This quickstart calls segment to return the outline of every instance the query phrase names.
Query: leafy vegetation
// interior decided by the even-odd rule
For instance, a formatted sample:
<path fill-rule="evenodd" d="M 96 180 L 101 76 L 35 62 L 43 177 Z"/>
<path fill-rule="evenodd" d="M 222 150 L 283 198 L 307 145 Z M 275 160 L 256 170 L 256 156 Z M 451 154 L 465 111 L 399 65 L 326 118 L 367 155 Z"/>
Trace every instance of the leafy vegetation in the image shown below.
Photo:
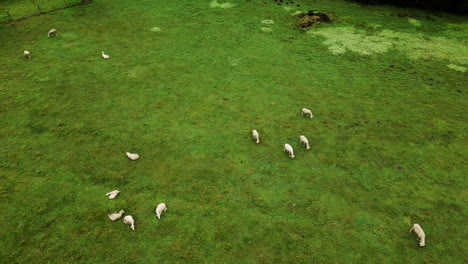
<path fill-rule="evenodd" d="M 369 4 L 386 4 L 404 7 L 416 7 L 426 9 L 430 9 L 440 11 L 446 11 L 461 14 L 468 12 L 468 3 L 463 0 L 423 0 L 425 1 L 417 0 L 352 0 L 358 2 Z"/>

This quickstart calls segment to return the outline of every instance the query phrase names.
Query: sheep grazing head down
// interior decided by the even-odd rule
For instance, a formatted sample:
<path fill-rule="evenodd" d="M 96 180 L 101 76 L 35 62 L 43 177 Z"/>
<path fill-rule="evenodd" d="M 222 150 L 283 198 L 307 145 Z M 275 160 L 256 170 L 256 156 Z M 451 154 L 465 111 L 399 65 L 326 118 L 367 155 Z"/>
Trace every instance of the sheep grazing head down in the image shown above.
<path fill-rule="evenodd" d="M 411 227 L 410 232 L 414 231 L 418 236 L 419 241 L 419 245 L 420 247 L 424 247 L 425 245 L 425 238 L 426 236 L 423 230 L 419 224 L 414 224 L 412 228 Z"/>
<path fill-rule="evenodd" d="M 117 196 L 120 192 L 119 190 L 115 190 L 113 191 L 112 191 L 106 194 L 106 197 L 107 195 L 109 199 L 113 199 L 117 197 Z"/>
<path fill-rule="evenodd" d="M 167 207 L 165 203 L 162 203 L 158 204 L 158 205 L 156 209 L 156 215 L 158 218 L 159 220 L 161 217 L 162 212 L 163 212 L 167 210 Z"/>
<path fill-rule="evenodd" d="M 55 36 L 56 36 L 58 31 L 55 29 L 51 29 L 50 31 L 49 29 L 48 36 L 48 37 Z"/>
<path fill-rule="evenodd" d="M 139 155 L 135 153 L 134 155 L 134 153 L 126 152 L 127 157 L 131 160 L 135 160 L 139 159 Z"/>

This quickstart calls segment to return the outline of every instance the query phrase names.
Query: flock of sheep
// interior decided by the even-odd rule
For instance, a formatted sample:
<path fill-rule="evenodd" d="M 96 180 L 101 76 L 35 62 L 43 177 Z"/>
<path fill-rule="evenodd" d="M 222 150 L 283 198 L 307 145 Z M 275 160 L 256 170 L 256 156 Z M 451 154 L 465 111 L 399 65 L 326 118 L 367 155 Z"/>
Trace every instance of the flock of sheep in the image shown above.
<path fill-rule="evenodd" d="M 419 224 L 414 224 L 410 231 L 410 232 L 414 231 L 418 235 L 420 248 L 425 246 L 425 234 L 423 230 Z M 113 221 L 119 220 L 126 211 L 122 210 L 118 211 L 108 215 L 109 219 Z M 123 223 L 130 225 L 132 230 L 135 230 L 135 221 L 131 215 L 126 215 L 123 220 Z M 160 219 L 162 212 L 166 211 L 167 207 L 165 203 L 159 203 L 156 208 L 156 216 Z M 288 153 L 290 158 L 293 159 L 295 158 L 293 147 L 289 144 L 284 144 L 284 151 Z M 308 150 L 310 149 L 309 142 L 305 136 L 301 135 L 300 138 L 300 144 Z M 312 120 L 313 115 L 311 110 L 306 108 L 302 108 L 301 113 L 302 116 L 310 117 Z M 259 134 L 257 130 L 253 130 L 252 133 L 253 138 L 258 145 L 260 142 L 260 138 Z M 109 199 L 114 199 L 120 192 L 119 190 L 115 190 L 106 194 Z M 129 159 L 134 160 L 139 159 L 139 155 L 127 152 L 126 154 Z M 48 37 L 57 36 L 58 31 L 55 29 L 51 29 L 48 33 Z M 30 51 L 26 50 L 24 52 L 24 57 L 31 59 L 31 55 Z M 111 57 L 103 52 L 101 54 L 103 59 L 108 59 Z"/>
<path fill-rule="evenodd" d="M 122 216 L 125 212 L 124 210 L 120 210 L 119 212 L 115 212 L 111 214 L 107 215 L 111 221 L 115 221 L 121 218 Z M 123 218 L 123 223 L 126 224 L 130 225 L 132 230 L 135 230 L 135 222 L 132 216 L 128 215 Z M 160 220 L 162 212 L 166 211 L 167 207 L 165 203 L 161 203 L 157 205 L 156 210 L 156 215 Z M 109 192 L 105 195 L 110 199 L 114 199 L 119 195 L 120 191 L 119 190 L 116 190 Z M 127 157 L 132 160 L 136 160 L 139 159 L 139 155 L 134 153 L 126 152 Z"/>
<path fill-rule="evenodd" d="M 288 153 L 290 158 L 293 159 L 295 158 L 294 151 L 291 145 L 289 144 L 285 144 L 284 147 L 284 151 Z M 300 144 L 306 148 L 308 151 L 310 148 L 309 143 L 307 138 L 301 134 L 300 139 Z M 313 118 L 313 116 L 312 111 L 306 108 L 301 109 L 301 114 L 308 117 Z M 253 138 L 258 145 L 260 143 L 260 139 L 259 134 L 257 130 L 253 130 L 252 133 Z"/>
<path fill-rule="evenodd" d="M 48 31 L 48 37 L 58 36 L 57 35 L 58 33 L 57 29 L 52 29 Z M 27 58 L 31 59 L 31 52 L 27 50 L 26 49 L 23 53 L 23 55 Z M 101 55 L 103 59 L 108 59 L 111 57 L 103 52 L 105 51 L 102 51 Z"/>
<path fill-rule="evenodd" d="M 411 232 L 413 231 L 418 235 L 420 248 L 425 246 L 425 234 L 423 230 L 419 224 L 414 224 L 410 231 Z M 291 145 L 289 144 L 285 144 L 284 146 L 284 150 L 288 153 L 290 158 L 292 159 L 295 157 L 293 149 Z M 300 141 L 301 145 L 305 147 L 308 151 L 310 148 L 309 143 L 307 138 L 305 136 L 301 135 L 300 137 Z M 302 116 L 306 116 L 312 118 L 313 118 L 313 115 L 311 110 L 306 108 L 302 108 L 301 113 Z M 258 144 L 260 143 L 260 139 L 259 134 L 256 129 L 252 131 L 253 140 Z"/>

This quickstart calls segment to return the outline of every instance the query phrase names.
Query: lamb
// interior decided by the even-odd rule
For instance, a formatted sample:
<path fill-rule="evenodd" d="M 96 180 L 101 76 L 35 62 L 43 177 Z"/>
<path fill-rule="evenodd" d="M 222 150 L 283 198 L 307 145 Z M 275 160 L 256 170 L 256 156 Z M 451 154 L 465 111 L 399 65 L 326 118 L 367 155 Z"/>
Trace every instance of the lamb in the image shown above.
<path fill-rule="evenodd" d="M 51 29 L 50 31 L 49 29 L 48 36 L 48 37 L 55 36 L 56 36 L 58 31 L 55 29 Z"/>
<path fill-rule="evenodd" d="M 418 236 L 420 240 L 419 244 L 421 248 L 425 246 L 425 234 L 423 230 L 419 224 L 414 224 L 412 228 L 411 228 L 409 232 L 412 232 L 414 229 L 414 231 Z"/>
<path fill-rule="evenodd" d="M 25 50 L 24 52 L 24 56 L 30 59 L 31 59 L 30 51 Z"/>
<path fill-rule="evenodd" d="M 108 215 L 110 220 L 113 221 L 115 221 L 121 218 L 124 213 L 125 213 L 124 210 L 120 210 L 118 213 L 116 212 L 112 214 Z"/>
<path fill-rule="evenodd" d="M 313 116 L 312 111 L 306 108 L 302 108 L 301 113 L 302 116 L 309 116 L 312 120 Z"/>
<path fill-rule="evenodd" d="M 105 59 L 109 59 L 110 57 L 111 56 L 107 55 L 102 51 L 102 57 Z"/>
<path fill-rule="evenodd" d="M 116 190 L 112 191 L 106 194 L 107 195 L 109 199 L 114 199 L 120 192 L 119 190 Z"/>
<path fill-rule="evenodd" d="M 308 151 L 310 148 L 308 140 L 305 136 L 301 135 L 300 137 L 300 141 L 301 145 L 304 145 Z"/>
<path fill-rule="evenodd" d="M 131 229 L 134 230 L 135 230 L 135 226 L 133 217 L 130 215 L 128 215 L 124 217 L 123 222 L 125 224 L 131 225 Z"/>
<path fill-rule="evenodd" d="M 288 152 L 289 156 L 290 157 L 292 158 L 290 159 L 294 159 L 295 156 L 294 155 L 293 149 L 291 145 L 287 144 L 285 144 L 284 147 L 284 151 Z"/>
<path fill-rule="evenodd" d="M 139 159 L 139 155 L 137 154 L 133 154 L 129 152 L 126 152 L 127 157 L 132 160 L 136 160 Z"/>
<path fill-rule="evenodd" d="M 162 203 L 158 204 L 158 205 L 156 209 L 156 214 L 158 218 L 159 220 L 160 218 L 160 217 L 162 213 L 162 212 L 167 210 L 167 207 L 165 203 Z"/>
<path fill-rule="evenodd" d="M 253 138 L 256 142 L 258 145 L 260 142 L 259 135 L 257 131 L 258 130 L 253 130 L 252 132 Z"/>

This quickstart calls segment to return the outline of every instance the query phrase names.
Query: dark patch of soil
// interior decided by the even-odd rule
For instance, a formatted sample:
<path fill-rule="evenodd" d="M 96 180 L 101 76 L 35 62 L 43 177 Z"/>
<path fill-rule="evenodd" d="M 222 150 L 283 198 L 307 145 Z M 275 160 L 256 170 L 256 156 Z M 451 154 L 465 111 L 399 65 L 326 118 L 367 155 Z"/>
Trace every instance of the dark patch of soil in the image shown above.
<path fill-rule="evenodd" d="M 385 72 L 393 71 L 397 71 L 398 70 L 402 72 L 406 71 L 406 69 L 398 66 L 393 65 L 389 65 L 386 69 L 382 70 Z"/>
<path fill-rule="evenodd" d="M 364 121 L 357 122 L 353 123 L 350 123 L 345 126 L 338 125 L 337 128 L 343 128 L 347 130 L 350 129 L 360 127 L 362 127 L 368 124 L 370 124 L 373 122 L 371 121 L 366 120 Z M 322 123 L 326 124 L 327 128 L 328 127 L 328 123 L 324 121 Z M 380 121 L 374 121 L 379 124 L 382 122 Z"/>
<path fill-rule="evenodd" d="M 328 23 L 332 22 L 331 18 L 326 14 L 318 12 L 316 14 L 315 12 L 310 10 L 306 13 L 301 13 L 294 16 L 298 17 L 300 20 L 300 24 L 297 26 L 301 28 L 305 28 L 309 27 L 318 22 L 323 22 Z"/>

